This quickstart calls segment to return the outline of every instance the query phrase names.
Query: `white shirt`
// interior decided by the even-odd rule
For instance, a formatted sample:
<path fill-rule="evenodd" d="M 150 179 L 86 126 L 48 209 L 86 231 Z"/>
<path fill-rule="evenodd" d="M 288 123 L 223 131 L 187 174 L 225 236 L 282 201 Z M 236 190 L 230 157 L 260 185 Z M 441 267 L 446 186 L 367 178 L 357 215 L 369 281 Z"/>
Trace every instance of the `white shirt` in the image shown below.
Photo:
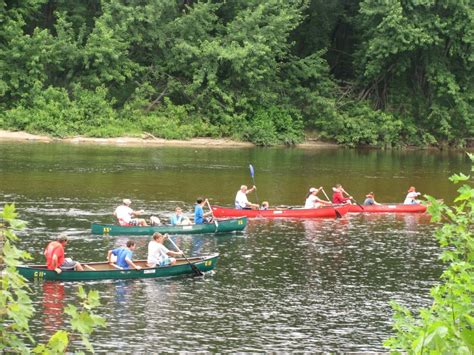
<path fill-rule="evenodd" d="M 150 264 L 159 264 L 162 259 L 167 257 L 168 255 L 169 249 L 166 248 L 163 244 L 159 243 L 154 240 L 153 240 L 149 242 L 148 247 L 148 253 L 147 262 Z"/>
<path fill-rule="evenodd" d="M 117 207 L 115 211 L 115 216 L 116 216 L 118 220 L 122 220 L 126 223 L 130 223 L 131 219 L 132 219 L 133 211 L 131 208 L 125 205 L 121 205 Z"/>
<path fill-rule="evenodd" d="M 307 199 L 306 199 L 304 208 L 306 209 L 315 208 L 315 203 L 319 202 L 320 200 L 318 197 L 312 194 L 310 194 Z"/>
<path fill-rule="evenodd" d="M 417 192 L 409 192 L 406 196 L 404 203 L 405 204 L 417 204 L 416 199 L 421 193 Z"/>
<path fill-rule="evenodd" d="M 236 195 L 235 202 L 235 208 L 240 209 L 242 209 L 246 207 L 249 202 L 247 198 L 247 197 L 246 193 L 239 190 Z"/>

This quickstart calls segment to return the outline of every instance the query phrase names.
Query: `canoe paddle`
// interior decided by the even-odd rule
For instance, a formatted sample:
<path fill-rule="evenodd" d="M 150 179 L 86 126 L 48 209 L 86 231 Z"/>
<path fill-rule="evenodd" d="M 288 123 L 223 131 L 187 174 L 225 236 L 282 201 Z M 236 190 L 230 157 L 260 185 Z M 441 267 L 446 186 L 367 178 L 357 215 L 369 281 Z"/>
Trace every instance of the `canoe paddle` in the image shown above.
<path fill-rule="evenodd" d="M 343 191 L 349 198 L 350 196 L 352 200 L 363 210 L 364 210 L 364 207 L 358 203 L 356 199 L 352 197 L 353 196 L 348 193 L 343 189 Z"/>
<path fill-rule="evenodd" d="M 209 202 L 207 198 L 205 200 L 209 209 L 210 209 L 211 215 L 214 223 L 216 227 L 216 233 L 218 228 L 218 225 L 219 227 L 218 222 L 214 215 L 213 211 Z"/>
<path fill-rule="evenodd" d="M 250 173 L 252 178 L 253 184 L 255 186 L 256 186 L 254 175 L 254 169 L 252 165 L 253 164 L 249 164 Z M 260 205 L 259 200 L 257 192 L 257 189 L 255 188 L 255 193 L 257 202 L 260 207 Z"/>
<path fill-rule="evenodd" d="M 182 254 L 185 259 L 189 264 L 194 272 L 199 276 L 203 276 L 204 275 L 195 264 L 191 263 L 190 261 L 185 255 L 177 246 L 171 238 L 166 234 L 168 240 L 171 242 L 176 249 L 176 250 Z"/>
<path fill-rule="evenodd" d="M 342 216 L 338 210 L 333 206 L 334 210 L 335 210 L 336 218 L 336 219 L 338 218 L 342 218 Z M 331 202 L 331 201 L 325 191 L 323 187 L 321 190 L 322 190 L 327 200 Z"/>

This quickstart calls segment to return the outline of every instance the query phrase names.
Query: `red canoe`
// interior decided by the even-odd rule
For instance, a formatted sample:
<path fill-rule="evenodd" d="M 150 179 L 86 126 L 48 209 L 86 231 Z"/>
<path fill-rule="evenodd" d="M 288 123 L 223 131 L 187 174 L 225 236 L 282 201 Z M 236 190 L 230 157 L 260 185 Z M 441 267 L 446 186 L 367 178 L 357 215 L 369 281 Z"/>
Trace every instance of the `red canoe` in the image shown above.
<path fill-rule="evenodd" d="M 301 208 L 287 209 L 252 210 L 241 210 L 217 206 L 212 206 L 213 215 L 217 218 L 224 217 L 238 217 L 259 218 L 336 218 L 336 209 L 340 216 L 345 215 L 349 209 L 349 205 L 339 205 L 334 207 L 325 207 L 314 209 L 305 209 Z"/>
<path fill-rule="evenodd" d="M 388 204 L 374 205 L 362 206 L 362 208 L 358 205 L 354 204 L 349 206 L 348 212 L 351 213 L 367 212 L 368 213 L 421 213 L 426 212 L 427 207 L 425 205 L 417 204 L 406 205 L 404 204 L 397 204 Z"/>

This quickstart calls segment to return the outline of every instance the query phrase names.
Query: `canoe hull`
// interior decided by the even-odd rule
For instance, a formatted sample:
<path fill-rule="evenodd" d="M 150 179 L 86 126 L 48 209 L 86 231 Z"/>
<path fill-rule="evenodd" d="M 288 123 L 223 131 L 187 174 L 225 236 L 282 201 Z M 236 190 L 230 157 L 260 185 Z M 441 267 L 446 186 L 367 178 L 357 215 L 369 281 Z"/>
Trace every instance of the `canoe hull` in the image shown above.
<path fill-rule="evenodd" d="M 211 206 L 214 216 L 219 217 L 240 217 L 244 216 L 250 218 L 336 218 L 336 209 L 341 216 L 346 214 L 348 211 L 348 205 L 341 205 L 343 206 L 326 207 L 315 209 L 285 209 L 255 210 L 240 210 L 218 206 Z"/>
<path fill-rule="evenodd" d="M 359 205 L 350 205 L 348 213 L 422 213 L 426 212 L 427 208 L 425 205 L 417 204 L 410 205 L 400 204 L 382 204 L 380 205 L 376 205 L 362 206 L 363 210 Z"/>
<path fill-rule="evenodd" d="M 170 266 L 149 268 L 144 268 L 140 270 L 129 269 L 125 270 L 110 268 L 111 269 L 100 270 L 99 267 L 103 267 L 108 263 L 86 263 L 91 267 L 99 268 L 95 271 L 88 270 L 82 271 L 64 271 L 59 274 L 51 270 L 47 270 L 45 265 L 19 266 L 17 268 L 18 272 L 24 277 L 29 280 L 42 281 L 46 280 L 61 281 L 85 281 L 115 279 L 142 279 L 166 277 L 170 277 L 184 275 L 193 275 L 195 272 L 190 265 L 182 259 L 178 259 L 177 265 Z M 216 266 L 218 259 L 218 254 L 208 256 L 188 258 L 200 271 L 205 272 L 213 270 Z M 146 262 L 142 261 L 143 265 Z"/>
<path fill-rule="evenodd" d="M 205 224 L 182 226 L 163 225 L 161 226 L 147 226 L 143 227 L 139 226 L 133 226 L 127 227 L 110 224 L 100 224 L 92 223 L 91 228 L 92 234 L 99 235 L 108 235 L 112 236 L 117 235 L 151 235 L 156 232 L 172 234 L 194 234 L 217 233 L 221 233 L 241 231 L 246 227 L 247 222 L 247 218 L 243 217 L 244 218 L 238 218 L 219 220 L 215 223 L 213 222 Z"/>

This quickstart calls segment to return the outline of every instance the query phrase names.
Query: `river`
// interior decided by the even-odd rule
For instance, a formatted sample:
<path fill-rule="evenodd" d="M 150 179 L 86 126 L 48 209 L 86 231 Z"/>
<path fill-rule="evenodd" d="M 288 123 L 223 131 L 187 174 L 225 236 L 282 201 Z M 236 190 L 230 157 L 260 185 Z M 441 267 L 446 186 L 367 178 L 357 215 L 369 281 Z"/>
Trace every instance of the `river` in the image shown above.
<path fill-rule="evenodd" d="M 238 352 L 319 352 L 384 351 L 383 341 L 391 335 L 391 300 L 396 300 L 412 309 L 430 304 L 429 290 L 438 280 L 443 267 L 437 259 L 440 251 L 434 238 L 435 226 L 425 214 L 376 215 L 352 214 L 339 219 L 293 220 L 251 220 L 243 233 L 235 234 L 172 237 L 190 256 L 218 252 L 220 257 L 216 270 L 203 278 L 185 277 L 151 280 L 62 283 L 56 282 L 32 283 L 31 295 L 36 311 L 30 324 L 32 336 L 43 343 L 56 329 L 70 329 L 64 306 L 79 303 L 76 294 L 79 285 L 100 291 L 101 304 L 97 312 L 108 320 L 107 328 L 97 330 L 91 338 L 96 352 L 175 352 L 181 351 Z M 268 200 L 271 205 L 302 205 L 309 188 L 323 186 L 328 194 L 335 183 L 340 183 L 361 203 L 368 192 L 374 191 L 379 202 L 402 202 L 409 186 L 414 185 L 421 192 L 450 202 L 456 194 L 456 187 L 447 180 L 449 176 L 458 172 L 469 173 L 471 164 L 467 156 L 460 152 L 352 150 L 342 149 L 137 147 L 80 145 L 57 143 L 0 143 L 0 204 L 15 202 L 20 218 L 28 221 L 28 228 L 21 233 L 20 247 L 30 252 L 35 263 L 44 263 L 42 252 L 47 242 L 63 231 L 69 235 L 67 254 L 77 260 L 88 261 L 105 260 L 107 250 L 124 244 L 128 237 L 101 237 L 90 234 L 91 221 L 112 222 L 112 210 L 125 198 L 131 198 L 133 208 L 146 210 L 146 215 L 156 214 L 165 221 L 177 205 L 190 215 L 197 196 L 209 197 L 212 204 L 231 205 L 241 184 L 253 185 L 248 163 L 254 166 L 257 194 L 248 195 L 251 202 Z M 138 244 L 135 257 L 144 258 L 149 237 L 134 237 Z M 68 351 L 83 349 L 77 336 L 73 336 Z"/>

